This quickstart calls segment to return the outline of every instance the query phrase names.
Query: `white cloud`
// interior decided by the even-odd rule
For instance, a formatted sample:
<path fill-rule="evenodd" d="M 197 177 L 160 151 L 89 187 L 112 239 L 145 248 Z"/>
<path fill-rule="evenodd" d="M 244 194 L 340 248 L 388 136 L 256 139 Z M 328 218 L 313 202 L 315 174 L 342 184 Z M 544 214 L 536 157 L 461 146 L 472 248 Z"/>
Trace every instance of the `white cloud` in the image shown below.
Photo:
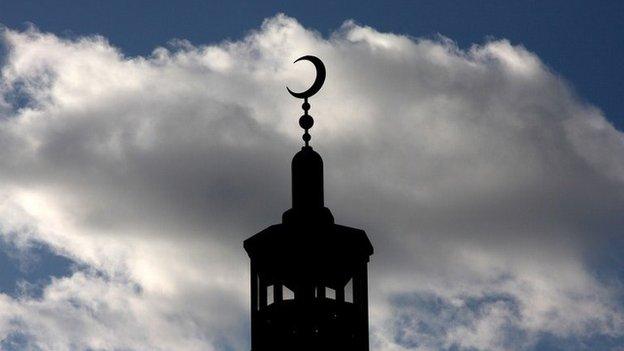
<path fill-rule="evenodd" d="M 321 56 L 329 69 L 325 88 L 311 100 L 315 120 L 312 143 L 325 159 L 327 202 L 339 222 L 366 228 L 377 250 L 371 264 L 371 315 L 374 347 L 380 350 L 470 348 L 494 350 L 530 349 L 544 333 L 562 338 L 621 337 L 623 313 L 616 300 L 623 292 L 606 280 L 593 277 L 589 263 L 602 244 L 617 234 L 624 224 L 617 214 L 624 204 L 624 138 L 597 109 L 578 101 L 567 85 L 528 50 L 500 39 L 462 51 L 449 39 L 426 40 L 385 33 L 349 22 L 327 39 L 280 14 L 240 41 L 197 47 L 181 40 L 168 49 L 158 47 L 150 57 L 127 58 L 100 36 L 69 40 L 35 30 L 2 32 L 8 49 L 0 87 L 0 231 L 18 247 L 37 240 L 81 264 L 71 276 L 52 280 L 40 298 L 0 296 L 0 339 L 22 334 L 31 349 L 79 349 L 196 350 L 247 347 L 247 261 L 241 241 L 277 220 L 289 204 L 289 160 L 300 145 L 299 104 L 285 93 L 285 84 L 299 90 L 312 78 L 311 68 L 291 61 L 306 53 Z"/>

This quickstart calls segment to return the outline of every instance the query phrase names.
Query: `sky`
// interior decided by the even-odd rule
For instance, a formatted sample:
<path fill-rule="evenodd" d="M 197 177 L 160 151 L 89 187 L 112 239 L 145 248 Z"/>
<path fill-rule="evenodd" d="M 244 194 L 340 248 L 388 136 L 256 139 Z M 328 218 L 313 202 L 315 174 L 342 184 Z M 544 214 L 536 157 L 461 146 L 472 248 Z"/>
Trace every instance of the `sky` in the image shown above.
<path fill-rule="evenodd" d="M 241 350 L 249 349 L 248 262 L 241 241 L 278 220 L 290 204 L 290 160 L 301 144 L 300 103 L 285 93 L 285 85 L 301 91 L 314 78 L 311 66 L 293 60 L 309 53 L 323 58 L 328 72 L 324 89 L 311 99 L 313 117 L 312 144 L 325 160 L 326 201 L 338 223 L 366 229 L 376 250 L 370 265 L 371 349 L 384 351 L 425 350 L 624 350 L 624 219 L 624 122 L 621 104 L 624 6 L 618 2 L 435 2 L 323 3 L 230 1 L 221 5 L 203 2 L 35 2 L 0 2 L 0 153 L 0 349 L 7 350 Z"/>

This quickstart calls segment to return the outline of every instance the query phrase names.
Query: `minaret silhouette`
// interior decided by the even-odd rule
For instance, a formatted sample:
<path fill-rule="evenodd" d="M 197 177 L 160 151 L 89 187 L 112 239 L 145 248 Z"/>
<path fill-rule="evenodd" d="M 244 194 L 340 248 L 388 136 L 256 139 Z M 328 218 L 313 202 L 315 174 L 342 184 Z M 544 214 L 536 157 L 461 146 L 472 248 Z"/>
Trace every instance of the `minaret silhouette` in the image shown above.
<path fill-rule="evenodd" d="M 324 204 L 323 175 L 323 162 L 321 156 L 308 145 L 311 137 L 307 132 L 314 122 L 308 114 L 310 107 L 307 99 L 321 88 L 317 83 L 321 72 L 323 80 L 325 71 L 322 62 L 314 56 L 305 56 L 299 59 L 312 61 L 317 68 L 317 81 L 306 93 L 290 93 L 305 100 L 303 106 L 305 113 L 300 120 L 300 124 L 305 130 L 304 138 L 305 144 L 292 160 L 292 208 L 283 213 L 281 224 L 272 225 L 244 241 L 244 247 L 251 261 L 251 351 L 311 350 L 364 351 L 369 350 L 368 329 L 368 298 L 367 267 L 373 248 L 366 234 L 363 230 L 335 224 L 333 214 Z M 317 90 L 309 93 L 317 85 Z"/>

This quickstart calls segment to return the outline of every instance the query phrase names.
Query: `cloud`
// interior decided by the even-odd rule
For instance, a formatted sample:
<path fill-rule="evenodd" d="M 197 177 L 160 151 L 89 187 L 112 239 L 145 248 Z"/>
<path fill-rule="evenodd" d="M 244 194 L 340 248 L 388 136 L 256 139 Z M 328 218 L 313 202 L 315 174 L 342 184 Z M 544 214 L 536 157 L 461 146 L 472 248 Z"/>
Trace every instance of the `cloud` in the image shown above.
<path fill-rule="evenodd" d="M 371 263 L 371 327 L 374 350 L 531 350 L 547 335 L 563 340 L 620 339 L 623 333 L 622 289 L 616 276 L 597 274 L 594 268 L 611 264 L 600 253 L 621 239 L 624 175 L 624 135 L 612 127 L 599 110 L 576 97 L 569 86 L 528 50 L 499 39 L 461 50 L 449 38 L 421 39 L 386 33 L 348 21 L 327 39 L 285 15 L 277 15 L 239 41 L 197 46 L 181 40 L 155 50 L 149 57 L 127 57 L 100 36 L 65 39 L 33 28 L 21 32 L 5 29 L 2 34 L 7 53 L 2 68 L 0 97 L 0 234 L 17 248 L 36 242 L 75 262 L 77 268 L 68 276 L 53 278 L 39 297 L 0 295 L 0 335 L 4 346 L 25 349 L 242 350 L 248 347 L 248 262 L 241 245 L 245 238 L 280 219 L 281 212 L 289 207 L 289 161 L 300 145 L 299 104 L 285 93 L 285 85 L 301 90 L 313 76 L 311 67 L 291 62 L 309 52 L 323 58 L 329 71 L 326 86 L 311 102 L 316 123 L 312 131 L 312 145 L 325 157 L 326 201 L 340 223 L 366 228 L 377 251 Z"/>

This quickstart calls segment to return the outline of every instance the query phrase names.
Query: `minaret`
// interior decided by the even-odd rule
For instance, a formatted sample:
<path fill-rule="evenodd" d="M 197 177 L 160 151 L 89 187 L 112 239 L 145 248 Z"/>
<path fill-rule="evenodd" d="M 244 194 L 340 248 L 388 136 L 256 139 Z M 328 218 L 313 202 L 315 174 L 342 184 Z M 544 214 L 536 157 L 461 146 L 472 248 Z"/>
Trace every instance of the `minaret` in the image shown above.
<path fill-rule="evenodd" d="M 363 230 L 335 224 L 331 211 L 324 205 L 323 174 L 323 162 L 321 157 L 309 144 L 311 137 L 308 131 L 313 126 L 313 119 L 308 113 L 310 106 L 307 99 L 319 90 L 325 77 L 325 69 L 321 60 L 313 56 L 305 56 L 297 60 L 310 60 L 317 68 L 317 78 L 314 84 L 307 92 L 299 93 L 289 92 L 294 96 L 304 99 L 303 107 L 304 113 L 299 122 L 305 132 L 303 137 L 305 144 L 292 160 L 292 208 L 283 213 L 282 222 L 271 226 L 244 241 L 244 247 L 251 259 L 251 351 L 308 350 L 369 351 L 368 328 L 368 305 L 367 264 L 374 248 Z"/>

